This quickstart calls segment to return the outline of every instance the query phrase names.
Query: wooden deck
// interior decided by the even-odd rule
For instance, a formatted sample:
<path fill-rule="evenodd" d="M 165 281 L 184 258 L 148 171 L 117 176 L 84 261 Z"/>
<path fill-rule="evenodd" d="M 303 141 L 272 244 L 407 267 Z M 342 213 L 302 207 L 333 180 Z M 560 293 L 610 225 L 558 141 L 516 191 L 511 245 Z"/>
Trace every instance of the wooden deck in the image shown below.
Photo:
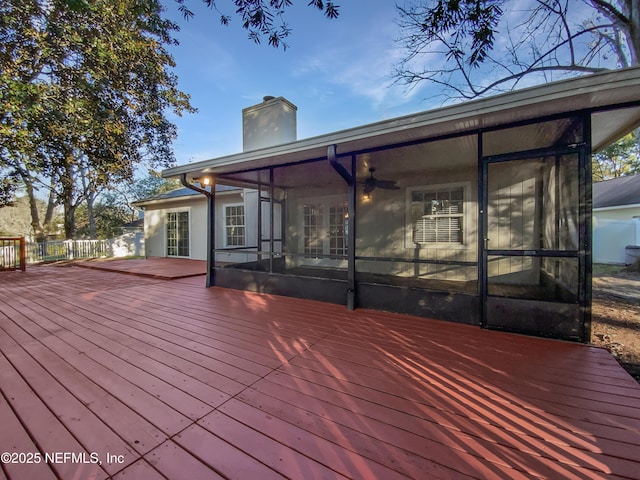
<path fill-rule="evenodd" d="M 113 271 L 154 278 L 172 279 L 185 278 L 194 276 L 205 275 L 207 266 L 206 261 L 181 258 L 153 257 L 142 259 L 96 259 L 86 260 L 76 264 L 82 267 L 109 271 Z"/>
<path fill-rule="evenodd" d="M 214 288 L 203 289 L 203 276 L 168 280 L 81 268 L 48 266 L 0 274 L 0 452 L 13 453 L 14 460 L 43 459 L 39 464 L 2 463 L 0 479 L 200 479 L 233 478 L 353 479 L 549 478 L 553 479 L 640 478 L 640 387 L 605 351 L 585 346 L 487 331 L 474 327 L 365 310 L 349 312 L 342 306 Z"/>

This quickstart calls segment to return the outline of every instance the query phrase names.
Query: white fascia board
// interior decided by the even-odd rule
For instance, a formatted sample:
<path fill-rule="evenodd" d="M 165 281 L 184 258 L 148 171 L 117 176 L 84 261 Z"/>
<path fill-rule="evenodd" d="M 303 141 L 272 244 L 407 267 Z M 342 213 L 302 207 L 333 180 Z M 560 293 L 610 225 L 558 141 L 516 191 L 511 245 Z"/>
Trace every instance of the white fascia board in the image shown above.
<path fill-rule="evenodd" d="M 640 208 L 640 203 L 637 204 L 621 205 L 620 205 L 605 207 L 594 208 L 593 207 L 592 212 L 608 211 L 613 210 L 619 210 L 635 208 Z"/>

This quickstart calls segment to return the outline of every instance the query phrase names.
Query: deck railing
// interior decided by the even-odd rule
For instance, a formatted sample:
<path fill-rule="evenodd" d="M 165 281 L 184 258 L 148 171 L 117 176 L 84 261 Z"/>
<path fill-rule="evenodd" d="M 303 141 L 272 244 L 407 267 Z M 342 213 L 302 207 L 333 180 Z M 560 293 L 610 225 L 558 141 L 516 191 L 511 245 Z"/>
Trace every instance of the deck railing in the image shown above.
<path fill-rule="evenodd" d="M 26 267 L 26 260 L 25 237 L 0 237 L 0 270 L 18 270 L 25 271 Z"/>
<path fill-rule="evenodd" d="M 110 244 L 108 240 L 65 240 L 63 241 L 51 241 L 39 243 L 31 243 L 27 244 L 27 261 L 30 263 L 46 261 L 69 260 L 87 258 L 111 257 Z"/>

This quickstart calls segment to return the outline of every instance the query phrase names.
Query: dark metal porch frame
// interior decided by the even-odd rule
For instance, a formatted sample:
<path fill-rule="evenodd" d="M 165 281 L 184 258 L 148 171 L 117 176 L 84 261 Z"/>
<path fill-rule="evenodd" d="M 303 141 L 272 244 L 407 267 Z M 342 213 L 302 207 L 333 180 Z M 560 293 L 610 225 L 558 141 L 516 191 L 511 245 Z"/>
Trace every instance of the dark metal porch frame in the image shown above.
<path fill-rule="evenodd" d="M 481 157 L 479 171 L 481 175 L 478 180 L 480 222 L 479 249 L 480 255 L 479 268 L 481 323 L 482 328 L 490 328 L 487 310 L 488 282 L 487 268 L 489 256 L 551 258 L 574 258 L 578 260 L 578 299 L 581 321 L 581 333 L 579 341 L 588 342 L 590 338 L 591 320 L 590 310 L 591 302 L 591 281 L 592 273 L 591 250 L 591 191 L 591 113 L 583 113 L 580 117 L 583 141 L 578 144 L 563 145 Z M 521 250 L 492 249 L 488 247 L 488 175 L 489 165 L 494 164 L 543 157 L 556 157 L 556 167 L 558 157 L 564 155 L 578 155 L 578 190 L 579 194 L 578 207 L 578 249 L 572 250 L 546 249 L 541 248 Z M 502 328 L 505 330 L 517 333 L 532 333 L 514 328 Z M 556 177 L 556 192 L 560 188 Z"/>
<path fill-rule="evenodd" d="M 486 257 L 499 251 L 485 251 L 486 212 L 481 208 L 487 194 L 484 171 L 488 163 L 501 161 L 501 157 L 513 159 L 521 155 L 531 155 L 532 151 L 508 153 L 503 155 L 483 156 L 483 137 L 485 133 L 571 117 L 579 117 L 583 123 L 583 143 L 579 157 L 579 215 L 580 219 L 579 236 L 580 249 L 578 253 L 561 251 L 556 251 L 558 257 L 567 256 L 579 258 L 580 309 L 582 313 L 584 332 L 582 341 L 588 341 L 590 329 L 591 283 L 591 171 L 590 156 L 592 152 L 591 137 L 591 116 L 596 113 L 640 106 L 640 102 L 628 102 L 608 106 L 571 111 L 482 128 L 474 128 L 460 132 L 393 143 L 376 147 L 337 153 L 338 145 L 328 145 L 327 155 L 297 162 L 289 162 L 277 165 L 240 169 L 217 175 L 220 180 L 228 179 L 235 184 L 241 183 L 246 186 L 257 185 L 261 183 L 237 177 L 243 174 L 261 171 L 269 172 L 270 196 L 273 200 L 274 178 L 274 169 L 323 161 L 329 161 L 348 186 L 348 211 L 351 219 L 348 240 L 348 279 L 346 283 L 346 305 L 350 310 L 359 306 L 356 260 L 399 260 L 411 263 L 429 263 L 440 264 L 444 261 L 412 259 L 395 259 L 379 257 L 359 257 L 355 255 L 356 198 L 355 165 L 357 155 L 384 151 L 450 139 L 477 135 L 478 191 L 478 219 L 482 232 L 478 236 L 478 258 L 476 262 L 462 262 L 466 265 L 478 267 L 477 294 L 459 294 L 477 298 L 477 325 L 486 328 L 486 298 L 487 292 Z M 287 276 L 273 272 L 273 256 L 288 256 L 282 237 L 283 253 L 273 252 L 274 232 L 274 218 L 272 201 L 270 220 L 270 252 L 254 252 L 269 255 L 269 274 L 282 279 Z M 209 241 L 208 269 L 207 286 L 216 285 L 216 267 L 213 261 L 215 253 L 224 250 L 218 249 Z M 211 228 L 208 232 L 212 238 L 215 234 L 214 212 L 215 208 L 215 199 L 211 198 L 210 206 Z M 351 163 L 351 173 L 339 162 L 343 159 L 349 159 Z M 556 153 L 559 149 L 553 148 L 533 150 L 537 152 L 550 151 Z M 260 193 L 258 213 L 262 214 Z M 430 295 L 441 293 L 422 289 Z M 385 286 L 394 289 L 405 287 Z M 554 256 L 545 251 L 545 256 Z M 457 264 L 461 262 L 444 262 Z M 284 219 L 284 207 L 282 213 Z"/>

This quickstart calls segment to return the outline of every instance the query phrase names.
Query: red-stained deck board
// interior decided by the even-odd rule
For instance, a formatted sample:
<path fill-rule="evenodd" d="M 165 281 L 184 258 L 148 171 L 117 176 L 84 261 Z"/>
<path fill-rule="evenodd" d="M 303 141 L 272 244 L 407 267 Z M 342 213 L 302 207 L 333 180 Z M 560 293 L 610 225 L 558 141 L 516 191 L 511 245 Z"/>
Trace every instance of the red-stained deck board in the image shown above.
<path fill-rule="evenodd" d="M 231 394 L 239 391 L 238 383 L 225 378 L 210 370 L 206 371 L 199 366 L 189 362 L 181 362 L 177 358 L 177 362 L 180 366 L 187 364 L 181 369 L 172 367 L 160 362 L 156 358 L 166 362 L 169 355 L 165 350 L 155 348 L 143 343 L 139 345 L 139 352 L 122 344 L 123 336 L 117 332 L 113 331 L 115 338 L 120 341 L 115 341 L 103 334 L 97 333 L 86 327 L 79 328 L 70 321 L 53 311 L 51 301 L 46 302 L 47 307 L 21 299 L 21 307 L 32 309 L 38 314 L 34 320 L 41 326 L 93 358 L 108 355 L 107 365 L 111 361 L 125 360 L 129 366 L 122 364 L 126 370 L 130 366 L 138 366 L 156 377 L 168 379 L 171 384 L 203 400 L 210 405 L 217 406 L 229 397 L 222 390 L 218 390 L 203 382 L 199 379 L 215 376 L 215 381 L 210 382 L 218 387 L 230 384 L 226 390 Z M 189 373 L 190 367 L 196 367 L 198 378 L 184 374 L 184 369 Z M 92 326 L 84 318 L 84 325 Z M 74 328 L 75 333 L 65 329 Z"/>
<path fill-rule="evenodd" d="M 144 375 L 138 375 L 132 382 L 94 361 L 81 351 L 53 336 L 50 335 L 42 339 L 42 344 L 33 345 L 29 342 L 25 348 L 46 368 L 59 367 L 54 376 L 63 375 L 68 384 L 67 388 L 73 392 L 75 388 L 101 390 L 102 394 L 90 392 L 79 397 L 84 403 L 95 396 L 99 398 L 103 395 L 113 396 L 131 409 L 140 413 L 150 423 L 148 428 L 145 422 L 137 428 L 143 433 L 149 431 L 149 438 L 160 437 L 159 433 L 150 428 L 151 423 L 170 436 L 186 427 L 189 419 L 158 399 L 154 393 L 141 388 L 138 383 L 147 383 Z M 211 409 L 205 404 L 194 399 L 200 404 L 199 415 L 193 415 L 197 418 L 207 413 Z M 118 415 L 116 410 L 107 406 L 104 411 L 112 415 Z M 42 329 L 33 322 L 22 322 L 29 324 L 30 330 Z M 165 388 L 168 396 L 176 396 L 177 391 Z M 4 321 L 3 325 L 5 329 L 10 328 L 12 324 Z M 185 402 L 189 397 L 184 393 L 180 399 Z M 131 376 L 135 371 L 129 368 L 126 376 Z M 126 416 L 121 418 L 128 426 L 132 420 L 126 420 Z M 18 328 L 15 323 L 11 331 L 17 332 Z M 197 408 L 187 404 L 186 408 Z"/>
<path fill-rule="evenodd" d="M 105 325 L 126 333 L 137 338 L 148 339 L 153 338 L 157 343 L 167 342 L 183 346 L 208 357 L 222 361 L 251 373 L 262 376 L 279 364 L 278 360 L 247 350 L 238 348 L 233 345 L 223 344 L 215 340 L 208 342 L 200 335 L 192 335 L 177 328 L 172 329 L 147 318 L 149 315 L 148 310 L 141 313 L 141 319 L 139 320 L 130 316 L 124 317 L 117 312 L 113 313 L 98 302 L 86 300 L 82 298 L 66 298 L 67 302 L 77 308 L 85 309 L 91 313 L 105 317 Z M 225 350 L 220 349 L 221 345 Z"/>
<path fill-rule="evenodd" d="M 624 478 L 637 480 L 640 469 L 640 387 L 606 351 L 586 346 L 482 330 L 476 327 L 367 310 L 347 311 L 343 306 L 218 288 L 205 289 L 203 276 L 170 280 L 79 268 L 40 267 L 0 275 L 0 451 L 14 448 L 124 455 L 124 462 L 99 466 L 64 463 L 46 467 L 42 475 L 27 466 L 3 465 L 0 474 L 12 480 L 43 477 L 49 472 L 62 480 L 110 476 L 119 479 L 265 478 L 417 478 L 466 479 L 497 478 Z M 157 267 L 180 277 L 180 266 L 164 259 Z M 148 269 L 154 262 L 138 262 Z"/>
<path fill-rule="evenodd" d="M 135 350 L 151 348 L 166 354 L 173 354 L 178 357 L 194 361 L 200 365 L 229 378 L 235 384 L 230 387 L 231 393 L 237 393 L 236 384 L 250 384 L 260 377 L 257 373 L 249 372 L 229 363 L 229 357 L 216 350 L 212 351 L 216 358 L 195 351 L 177 339 L 173 342 L 134 328 L 125 321 L 117 322 L 113 321 L 113 317 L 103 310 L 98 309 L 99 313 L 94 313 L 91 309 L 91 304 L 85 305 L 86 308 L 78 308 L 75 303 L 61 301 L 56 306 L 56 302 L 48 300 L 42 304 L 47 304 L 56 317 L 69 328 L 75 331 L 80 327 L 130 347 Z M 262 367 L 260 373 L 264 374 L 271 369 Z M 255 369 L 256 365 L 250 362 L 247 367 Z M 72 319 L 72 323 L 67 322 Z"/>
<path fill-rule="evenodd" d="M 49 452 L 117 452 L 131 459 L 136 456 L 133 450 L 105 424 L 84 405 L 67 391 L 19 346 L 9 347 L 4 341 L 1 347 L 4 355 L 19 375 L 38 396 L 22 388 L 21 394 L 8 397 L 15 403 L 14 407 L 22 420 L 23 424 L 29 425 L 29 432 L 43 448 L 42 454 Z M 64 462 L 55 466 L 75 473 L 78 468 L 82 471 L 88 469 L 93 472 L 99 469 L 94 465 L 70 466 Z M 38 415 L 47 418 L 47 423 L 34 422 L 33 417 Z M 115 473 L 116 468 L 109 464 L 102 467 L 109 473 Z M 33 410 L 22 403 L 27 401 L 33 405 Z M 41 408 L 40 402 L 47 404 L 45 409 Z M 60 424 L 64 425 L 63 429 L 58 429 Z M 4 368 L 0 368 L 4 377 Z M 14 377 L 14 382 L 21 381 Z M 54 433 L 51 428 L 58 430 Z M 56 416 L 51 418 L 50 413 Z"/>
<path fill-rule="evenodd" d="M 593 460 L 603 465 L 599 451 L 586 452 L 580 447 L 563 444 L 555 450 L 548 445 L 548 440 L 526 431 L 514 431 L 511 425 L 489 411 L 477 411 L 478 417 L 473 421 L 462 414 L 455 415 L 442 410 L 435 404 L 429 407 L 419 402 L 410 402 L 393 394 L 369 390 L 359 387 L 353 388 L 347 384 L 338 391 L 310 382 L 305 382 L 275 373 L 259 384 L 255 388 L 275 398 L 282 399 L 307 411 L 316 406 L 314 412 L 332 419 L 341 418 L 344 424 L 358 428 L 349 415 L 354 413 L 377 420 L 380 432 L 372 434 L 379 438 L 392 438 L 396 427 L 405 431 L 394 442 L 406 449 L 417 453 L 429 451 L 434 462 L 443 457 L 437 450 L 460 450 L 468 454 L 505 466 L 504 459 L 510 459 L 508 464 L 514 464 L 521 453 L 528 455 L 528 463 L 521 467 L 524 472 L 535 473 L 547 478 L 560 475 L 564 478 L 569 478 L 572 471 L 577 470 L 576 478 L 590 478 L 590 472 L 571 468 Z M 638 452 L 627 448 L 626 453 L 634 460 L 617 460 L 619 467 L 632 471 L 638 460 Z M 523 424 L 524 414 L 520 419 L 515 411 L 511 421 L 517 426 Z M 559 473 L 554 473 L 558 462 L 566 464 Z M 618 448 L 611 450 L 615 456 L 622 452 Z M 240 398 L 244 398 L 250 394 L 247 389 Z M 420 438 L 424 432 L 429 432 L 428 438 Z M 410 440 L 409 431 L 417 437 Z M 277 384 L 271 384 L 267 380 L 274 380 Z M 605 461 L 612 461 L 608 456 Z"/>
<path fill-rule="evenodd" d="M 252 323 L 245 321 L 237 320 L 231 325 L 228 318 L 216 316 L 214 312 L 206 311 L 205 313 L 190 302 L 183 306 L 179 307 L 174 304 L 162 304 L 155 302 L 161 310 L 153 313 L 153 319 L 190 332 L 204 335 L 210 338 L 218 338 L 240 346 L 258 351 L 273 352 L 274 348 L 279 352 L 289 355 L 298 354 L 307 348 L 310 342 L 301 343 L 299 336 L 302 332 L 296 332 L 292 329 L 279 334 L 271 329 L 262 327 L 262 323 L 256 322 Z M 140 311 L 135 307 L 122 302 L 135 302 L 137 292 L 128 291 L 124 296 L 118 298 L 119 305 L 123 307 L 136 318 L 140 318 Z M 181 318 L 177 319 L 175 314 L 182 314 Z M 319 338 L 316 333 L 315 340 Z M 163 294 L 162 299 L 167 298 Z"/>
<path fill-rule="evenodd" d="M 315 478 L 322 479 L 337 479 L 348 478 L 301 453 L 297 450 L 286 445 L 259 430 L 262 425 L 249 426 L 220 412 L 214 412 L 198 422 L 200 425 L 232 445 L 248 453 L 254 458 L 287 478 L 298 479 Z"/>
<path fill-rule="evenodd" d="M 133 464 L 125 468 L 112 477 L 115 480 L 166 480 L 166 477 L 161 474 L 144 459 L 140 459 Z"/>
<path fill-rule="evenodd" d="M 427 448 L 419 442 L 423 439 L 397 427 L 384 423 L 369 416 L 363 422 L 363 417 L 354 414 L 352 410 L 334 405 L 330 401 L 299 394 L 298 392 L 269 382 L 261 382 L 259 386 L 246 390 L 236 398 L 271 415 L 314 433 L 329 441 L 342 445 L 344 448 L 359 452 L 367 458 L 390 468 L 394 468 L 411 478 L 472 478 L 446 466 L 441 457 L 442 448 Z"/>
<path fill-rule="evenodd" d="M 430 385 L 426 385 L 417 381 L 410 381 L 406 378 L 383 373 L 375 369 L 345 362 L 340 362 L 334 359 L 330 362 L 314 361 L 299 356 L 293 364 L 326 375 L 334 375 L 336 379 L 383 392 L 390 392 L 408 401 L 438 408 L 422 411 L 421 415 L 448 428 L 458 429 L 480 436 L 492 432 L 498 438 L 506 434 L 520 434 L 530 436 L 543 441 L 576 447 L 597 453 L 601 451 L 615 455 L 623 452 L 624 457 L 640 462 L 640 449 L 633 445 L 620 440 L 620 430 L 616 429 L 608 435 L 618 440 L 607 440 L 604 429 L 609 427 L 603 427 L 598 447 L 592 446 L 593 437 L 585 427 L 581 429 L 576 421 L 571 422 L 571 431 L 559 433 L 556 425 L 549 422 L 547 417 L 527 413 L 528 423 L 524 424 L 518 416 L 502 410 L 499 415 L 476 412 L 465 410 L 464 417 L 444 408 L 441 401 L 429 402 L 427 396 Z M 270 382 L 261 382 L 256 388 L 262 391 L 274 385 Z M 363 399 L 368 400 L 370 395 L 365 394 Z M 277 389 L 272 395 L 278 396 Z M 323 394 L 319 398 L 327 398 Z M 267 380 L 275 378 L 271 376 Z"/>
<path fill-rule="evenodd" d="M 86 449 L 69 433 L 62 421 L 56 417 L 47 407 L 43 400 L 30 387 L 4 356 L 0 356 L 0 389 L 4 393 L 4 398 L 11 407 L 15 416 L 13 422 L 6 418 L 2 423 L 4 435 L 0 449 L 4 451 L 10 451 L 14 443 L 26 432 L 37 447 L 37 451 L 42 454 L 49 452 L 79 452 Z M 57 464 L 52 466 L 62 478 L 70 478 L 77 471 L 87 478 L 103 478 L 107 475 L 103 470 L 94 466 L 83 466 L 79 469 L 75 466 L 70 466 L 66 464 Z M 30 449 L 20 451 L 21 453 L 34 452 L 29 445 L 21 444 L 21 447 Z M 30 475 L 14 475 L 13 478 L 30 478 Z M 8 470 L 12 470 L 12 466 L 4 465 Z M 40 466 L 33 469 L 39 472 Z M 47 478 L 44 472 L 42 478 Z M 10 413 L 5 409 L 4 414 Z M 11 427 L 16 427 L 15 432 Z M 38 478 L 37 474 L 32 478 Z M 5 437 L 8 443 L 4 442 Z"/>
<path fill-rule="evenodd" d="M 193 456 L 187 451 L 169 439 L 164 443 L 145 456 L 146 460 L 169 480 L 184 480 L 188 479 L 195 480 L 225 480 L 220 474 Z"/>
<path fill-rule="evenodd" d="M 174 437 L 174 441 L 205 463 L 213 468 L 222 475 L 229 478 L 271 480 L 281 480 L 285 478 L 274 470 L 249 455 L 240 449 L 230 444 L 198 425 L 194 425 Z"/>
<path fill-rule="evenodd" d="M 35 445 L 2 395 L 0 395 L 0 432 L 0 445 L 2 445 L 2 453 L 7 454 L 29 454 L 40 453 L 37 446 Z M 28 478 L 32 477 L 44 479 L 45 480 L 50 479 L 55 480 L 56 476 L 51 470 L 50 466 L 44 462 L 42 458 L 38 457 L 40 461 L 34 464 L 20 463 L 5 463 L 4 467 L 8 472 L 9 475 L 17 478 Z M 0 478 L 6 478 L 0 464 Z M 31 462 L 37 461 L 33 456 Z"/>
<path fill-rule="evenodd" d="M 249 342 L 229 336 L 218 335 L 210 332 L 203 328 L 194 327 L 191 323 L 189 318 L 174 319 L 170 321 L 164 321 L 153 313 L 146 310 L 121 308 L 113 301 L 101 299 L 93 302 L 98 307 L 113 314 L 125 319 L 128 325 L 146 332 L 151 332 L 162 335 L 162 338 L 171 338 L 179 341 L 201 343 L 207 347 L 219 350 L 222 355 L 232 355 L 236 358 L 235 362 L 242 362 L 247 366 L 246 360 L 270 368 L 274 368 L 280 365 L 282 354 L 274 353 L 273 348 Z M 252 364 L 248 369 L 254 369 Z"/>

